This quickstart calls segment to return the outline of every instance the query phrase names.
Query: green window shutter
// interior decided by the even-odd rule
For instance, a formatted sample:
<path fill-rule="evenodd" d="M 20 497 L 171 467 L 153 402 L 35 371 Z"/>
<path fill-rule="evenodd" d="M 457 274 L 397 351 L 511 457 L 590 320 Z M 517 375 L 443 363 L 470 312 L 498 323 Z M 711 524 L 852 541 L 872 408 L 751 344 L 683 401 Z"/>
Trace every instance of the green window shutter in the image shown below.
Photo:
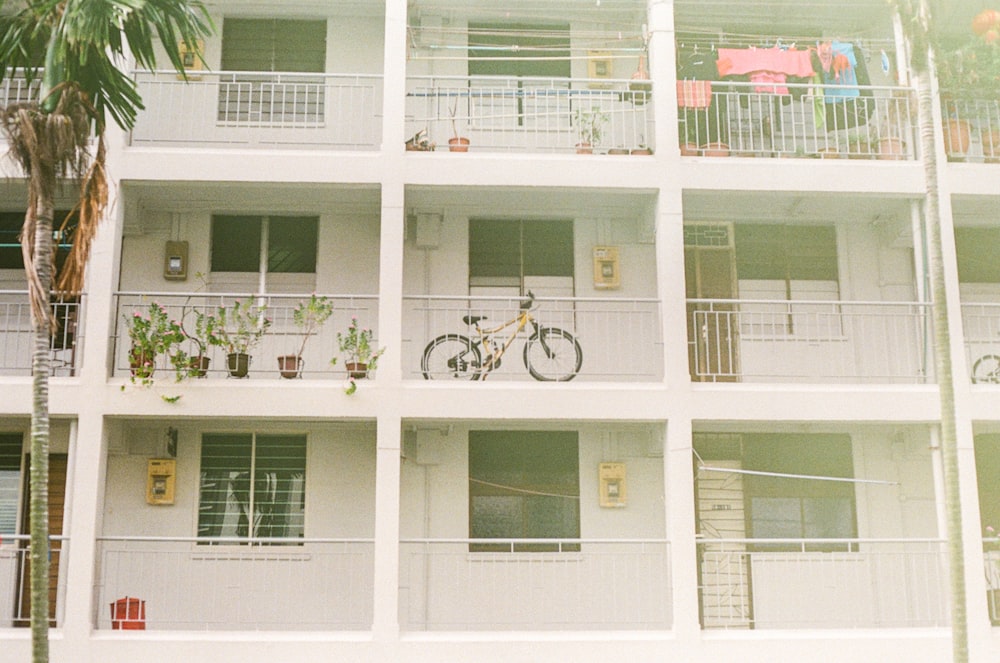
<path fill-rule="evenodd" d="M 268 217 L 268 273 L 315 273 L 317 260 L 318 217 Z"/>
<path fill-rule="evenodd" d="M 258 216 L 213 215 L 211 235 L 211 272 L 260 272 L 260 261 L 262 218 Z"/>
<path fill-rule="evenodd" d="M 326 22 L 322 20 L 291 20 L 226 18 L 223 24 L 223 37 L 221 66 L 224 71 L 289 72 L 321 73 L 325 71 L 326 47 Z"/>
<path fill-rule="evenodd" d="M 955 229 L 955 234 L 959 281 L 963 283 L 1000 283 L 1000 261 L 996 257 L 997 251 L 1000 247 L 1000 229 L 994 228 L 978 228 L 963 227 Z"/>
<path fill-rule="evenodd" d="M 20 475 L 22 451 L 22 434 L 0 434 L 0 535 L 12 535 L 16 534 L 20 486 Z"/>

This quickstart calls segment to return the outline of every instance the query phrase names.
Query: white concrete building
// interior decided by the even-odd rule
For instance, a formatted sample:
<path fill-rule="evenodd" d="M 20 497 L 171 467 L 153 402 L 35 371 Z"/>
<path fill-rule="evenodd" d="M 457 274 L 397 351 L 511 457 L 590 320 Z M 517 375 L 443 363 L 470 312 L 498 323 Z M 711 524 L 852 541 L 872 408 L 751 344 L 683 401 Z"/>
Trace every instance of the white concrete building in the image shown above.
<path fill-rule="evenodd" d="M 944 661 L 951 653 L 934 351 L 955 358 L 968 618 L 973 661 L 1000 657 L 1000 555 L 985 528 L 1000 523 L 1000 295 L 998 181 L 991 130 L 1000 130 L 999 100 L 950 99 L 937 113 L 963 120 L 972 140 L 962 146 L 939 123 L 944 247 L 953 347 L 933 348 L 922 214 L 923 168 L 900 32 L 883 0 L 744 2 L 737 0 L 283 0 L 210 2 L 219 33 L 204 43 L 205 66 L 184 83 L 173 72 L 134 72 L 146 106 L 133 132 L 111 135 L 115 204 L 98 238 L 83 295 L 58 305 L 65 331 L 52 345 L 52 661 L 505 661 Z M 0 385 L 0 649 L 11 662 L 30 659 L 25 607 L 27 456 L 32 387 L 26 290 L 16 242 L 26 188 L 12 174 L 0 193 Z M 229 333 L 234 301 L 253 307 L 247 377 L 230 377 L 225 345 L 208 345 L 206 375 L 175 381 L 168 354 L 158 354 L 150 386 L 130 368 L 129 320 L 158 303 L 193 336 L 208 314 Z M 352 395 L 338 340 L 354 318 L 386 352 Z M 303 346 L 293 310 L 313 293 L 333 300 L 332 317 L 304 344 L 300 377 L 284 380 L 276 359 Z M 530 291 L 537 324 L 478 335 L 518 316 Z M 945 18 L 959 33 L 982 7 L 967 1 Z M 29 93 L 6 80 L 5 103 Z M 428 150 L 403 148 L 420 131 Z M 450 151 L 452 137 L 467 138 L 467 151 Z M 199 355 L 190 339 L 172 349 Z M 490 358 L 509 339 L 502 363 Z"/>

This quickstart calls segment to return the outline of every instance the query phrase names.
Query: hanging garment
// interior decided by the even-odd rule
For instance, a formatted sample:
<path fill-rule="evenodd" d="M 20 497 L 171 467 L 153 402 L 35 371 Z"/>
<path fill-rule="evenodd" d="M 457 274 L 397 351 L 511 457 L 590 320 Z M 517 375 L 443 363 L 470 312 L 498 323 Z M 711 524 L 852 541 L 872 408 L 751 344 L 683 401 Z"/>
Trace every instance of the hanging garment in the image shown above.
<path fill-rule="evenodd" d="M 737 49 L 725 48 L 718 49 L 717 69 L 720 77 L 749 74 L 751 82 L 772 83 L 785 83 L 787 76 L 807 77 L 813 74 L 814 70 L 809 51 L 776 47 L 766 48 L 750 48 Z M 783 85 L 757 85 L 753 91 L 764 93 L 789 94 L 788 88 Z"/>

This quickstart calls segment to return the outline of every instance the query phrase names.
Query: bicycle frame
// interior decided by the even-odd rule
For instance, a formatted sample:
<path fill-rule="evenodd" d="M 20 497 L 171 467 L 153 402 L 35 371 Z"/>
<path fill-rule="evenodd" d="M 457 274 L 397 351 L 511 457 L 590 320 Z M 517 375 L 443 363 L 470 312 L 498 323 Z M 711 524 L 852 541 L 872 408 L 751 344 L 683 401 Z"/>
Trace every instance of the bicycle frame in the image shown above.
<path fill-rule="evenodd" d="M 485 379 L 485 375 L 495 368 L 504 354 L 529 323 L 537 331 L 537 324 L 529 309 L 524 309 L 517 316 L 497 326 L 483 329 L 477 320 L 472 326 L 478 335 L 479 341 L 483 348 L 487 350 L 488 354 L 484 359 L 481 369 L 483 374 L 480 379 Z M 514 331 L 499 344 L 494 344 L 494 335 L 503 330 L 516 324 Z"/>

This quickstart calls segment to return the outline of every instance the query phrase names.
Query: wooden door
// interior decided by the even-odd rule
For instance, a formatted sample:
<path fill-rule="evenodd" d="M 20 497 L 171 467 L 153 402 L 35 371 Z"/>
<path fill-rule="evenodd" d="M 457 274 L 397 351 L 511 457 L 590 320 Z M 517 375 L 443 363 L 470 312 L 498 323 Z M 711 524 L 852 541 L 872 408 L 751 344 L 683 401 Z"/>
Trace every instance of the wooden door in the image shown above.
<path fill-rule="evenodd" d="M 65 499 L 68 458 L 66 454 L 51 454 L 49 462 L 48 503 L 49 515 L 49 532 L 51 537 L 60 537 L 62 533 Z M 16 605 L 18 609 L 13 625 L 26 627 L 30 625 L 30 561 L 26 552 L 20 556 L 19 578 L 21 579 Z M 49 610 L 50 626 L 55 626 L 58 579 L 62 541 L 55 538 L 50 541 L 49 599 Z M 23 482 L 22 509 L 22 534 L 28 534 L 30 530 L 30 483 L 27 479 Z M 30 458 L 26 456 L 25 463 L 25 475 L 30 467 Z M 22 549 L 27 549 L 28 541 L 22 541 L 21 545 Z"/>
<path fill-rule="evenodd" d="M 714 299 L 731 300 L 737 297 L 734 250 L 730 239 L 732 235 L 730 226 L 719 226 L 725 229 L 725 241 L 703 246 L 695 243 L 698 233 L 685 233 L 693 240 L 685 245 L 685 267 L 687 306 L 687 324 L 690 373 L 693 381 L 739 381 L 739 357 L 737 307 L 732 302 L 720 303 L 690 302 L 691 299 Z"/>

